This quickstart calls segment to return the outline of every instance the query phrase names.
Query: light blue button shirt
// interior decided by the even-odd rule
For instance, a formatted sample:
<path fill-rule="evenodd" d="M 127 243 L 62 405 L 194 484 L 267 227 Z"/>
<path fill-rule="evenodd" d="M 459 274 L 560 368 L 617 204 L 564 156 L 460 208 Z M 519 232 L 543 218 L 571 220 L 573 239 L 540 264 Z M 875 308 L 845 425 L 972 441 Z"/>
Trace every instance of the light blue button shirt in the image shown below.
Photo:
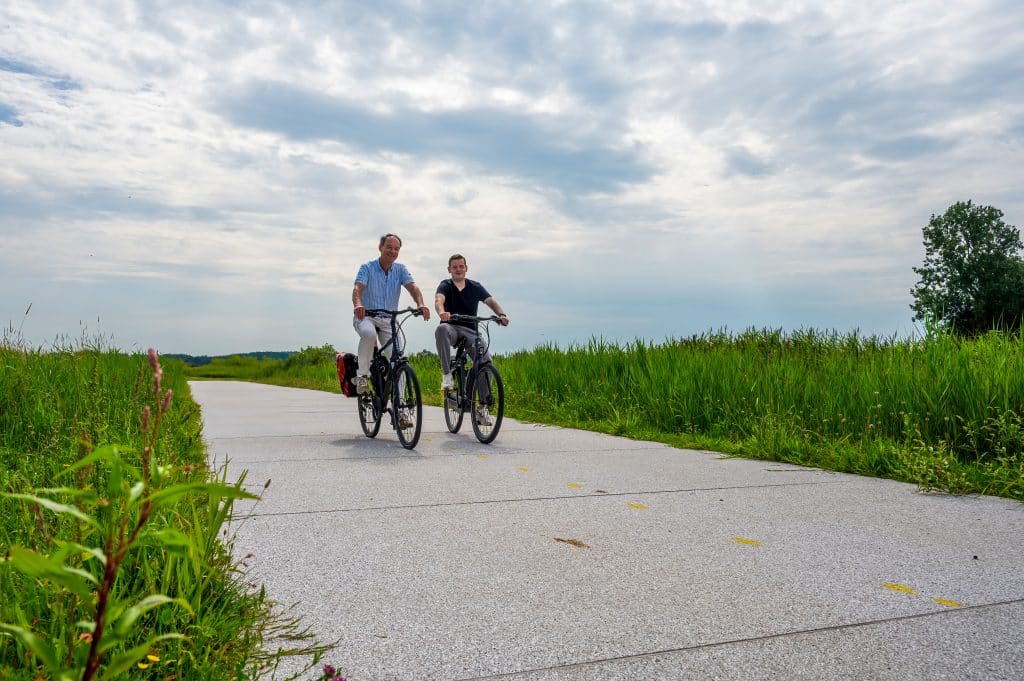
<path fill-rule="evenodd" d="M 412 275 L 403 264 L 396 262 L 392 263 L 389 272 L 385 273 L 377 258 L 362 265 L 359 270 L 354 283 L 366 286 L 362 294 L 362 305 L 368 309 L 381 309 L 394 310 L 398 309 L 399 301 L 402 287 L 414 282 Z"/>

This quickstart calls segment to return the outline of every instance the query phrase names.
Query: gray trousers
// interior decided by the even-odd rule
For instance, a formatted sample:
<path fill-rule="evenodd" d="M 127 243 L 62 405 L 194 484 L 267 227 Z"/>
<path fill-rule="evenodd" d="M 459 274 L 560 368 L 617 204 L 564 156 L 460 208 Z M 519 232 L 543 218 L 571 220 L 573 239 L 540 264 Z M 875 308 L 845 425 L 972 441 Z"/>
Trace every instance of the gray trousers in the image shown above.
<path fill-rule="evenodd" d="M 478 333 L 472 329 L 458 325 L 446 323 L 440 323 L 435 331 L 435 339 L 440 363 L 443 375 L 451 370 L 451 349 L 461 337 L 466 339 L 467 351 L 470 358 L 474 358 L 475 352 L 474 340 L 478 337 Z M 478 389 L 481 400 L 487 400 L 491 393 L 486 381 L 478 381 Z M 474 359 L 477 363 L 491 360 L 489 352 L 485 351 L 482 357 Z"/>

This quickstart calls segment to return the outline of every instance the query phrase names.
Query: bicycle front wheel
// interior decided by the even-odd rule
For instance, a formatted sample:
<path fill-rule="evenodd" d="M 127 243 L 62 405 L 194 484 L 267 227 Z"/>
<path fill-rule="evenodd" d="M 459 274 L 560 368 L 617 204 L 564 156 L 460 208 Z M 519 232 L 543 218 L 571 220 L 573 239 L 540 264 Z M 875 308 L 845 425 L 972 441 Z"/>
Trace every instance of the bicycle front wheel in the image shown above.
<path fill-rule="evenodd" d="M 373 403 L 374 397 L 370 394 L 362 394 L 357 397 L 360 424 L 365 435 L 370 438 L 374 438 L 379 431 L 381 423 L 381 412 L 375 408 Z"/>
<path fill-rule="evenodd" d="M 422 402 L 420 388 L 417 377 L 411 366 L 405 364 L 396 370 L 394 407 L 396 432 L 401 443 L 407 450 L 415 447 L 420 437 L 422 424 Z"/>
<path fill-rule="evenodd" d="M 497 436 L 503 419 L 504 405 L 504 394 L 503 383 L 499 373 L 493 365 L 485 364 L 477 373 L 475 379 L 470 387 L 472 394 L 470 401 L 470 417 L 474 432 L 479 441 L 486 444 L 492 442 Z"/>
<path fill-rule="evenodd" d="M 457 370 L 452 372 L 453 382 L 453 390 L 447 392 L 443 392 L 443 404 L 445 419 L 448 429 L 452 433 L 457 433 L 460 429 L 463 421 L 464 411 L 464 388 L 462 379 L 463 375 L 461 371 Z"/>

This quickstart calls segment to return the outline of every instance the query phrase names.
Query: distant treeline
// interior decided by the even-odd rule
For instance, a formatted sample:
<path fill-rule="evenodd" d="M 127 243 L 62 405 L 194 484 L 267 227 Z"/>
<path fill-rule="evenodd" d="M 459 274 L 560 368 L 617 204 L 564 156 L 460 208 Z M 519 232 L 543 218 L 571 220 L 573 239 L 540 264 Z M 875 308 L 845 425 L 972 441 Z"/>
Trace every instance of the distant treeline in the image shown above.
<path fill-rule="evenodd" d="M 213 360 L 222 359 L 228 359 L 232 357 L 247 358 L 252 358 L 256 360 L 273 359 L 284 361 L 297 351 L 258 351 L 254 352 L 236 353 L 229 355 L 212 356 L 202 355 L 197 356 L 185 354 L 164 354 L 162 357 L 179 360 L 190 366 L 204 366 L 210 364 Z"/>

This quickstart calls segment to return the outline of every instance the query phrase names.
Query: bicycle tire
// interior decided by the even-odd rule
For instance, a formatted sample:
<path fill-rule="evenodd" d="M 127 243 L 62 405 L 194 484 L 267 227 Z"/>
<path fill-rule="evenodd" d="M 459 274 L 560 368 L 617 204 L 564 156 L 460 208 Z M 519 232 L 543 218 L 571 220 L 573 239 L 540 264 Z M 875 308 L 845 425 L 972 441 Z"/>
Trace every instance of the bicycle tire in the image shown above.
<path fill-rule="evenodd" d="M 480 368 L 470 387 L 472 391 L 469 406 L 470 420 L 477 438 L 481 443 L 489 444 L 497 437 L 503 419 L 504 405 L 504 391 L 502 379 L 497 369 L 492 364 L 487 364 Z M 486 382 L 489 388 L 489 397 L 485 400 L 481 400 L 479 387 L 481 382 Z M 486 408 L 487 414 L 490 418 L 490 424 L 482 422 L 478 410 L 482 407 Z"/>
<path fill-rule="evenodd" d="M 453 390 L 446 392 L 442 391 L 443 406 L 445 419 L 448 430 L 452 433 L 458 433 L 461 427 L 465 411 L 464 406 L 465 402 L 463 380 L 463 372 L 457 368 L 452 370 L 453 386 Z"/>
<path fill-rule="evenodd" d="M 380 412 L 374 408 L 373 401 L 373 396 L 370 394 L 362 394 L 357 397 L 358 409 L 360 424 L 365 435 L 370 438 L 374 438 L 378 434 L 382 420 Z"/>
<path fill-rule="evenodd" d="M 420 388 L 415 372 L 409 364 L 403 364 L 396 371 L 394 377 L 394 423 L 395 429 L 402 446 L 408 449 L 414 449 L 420 437 L 422 425 L 422 400 Z M 402 426 L 402 415 L 410 419 L 410 424 Z"/>

